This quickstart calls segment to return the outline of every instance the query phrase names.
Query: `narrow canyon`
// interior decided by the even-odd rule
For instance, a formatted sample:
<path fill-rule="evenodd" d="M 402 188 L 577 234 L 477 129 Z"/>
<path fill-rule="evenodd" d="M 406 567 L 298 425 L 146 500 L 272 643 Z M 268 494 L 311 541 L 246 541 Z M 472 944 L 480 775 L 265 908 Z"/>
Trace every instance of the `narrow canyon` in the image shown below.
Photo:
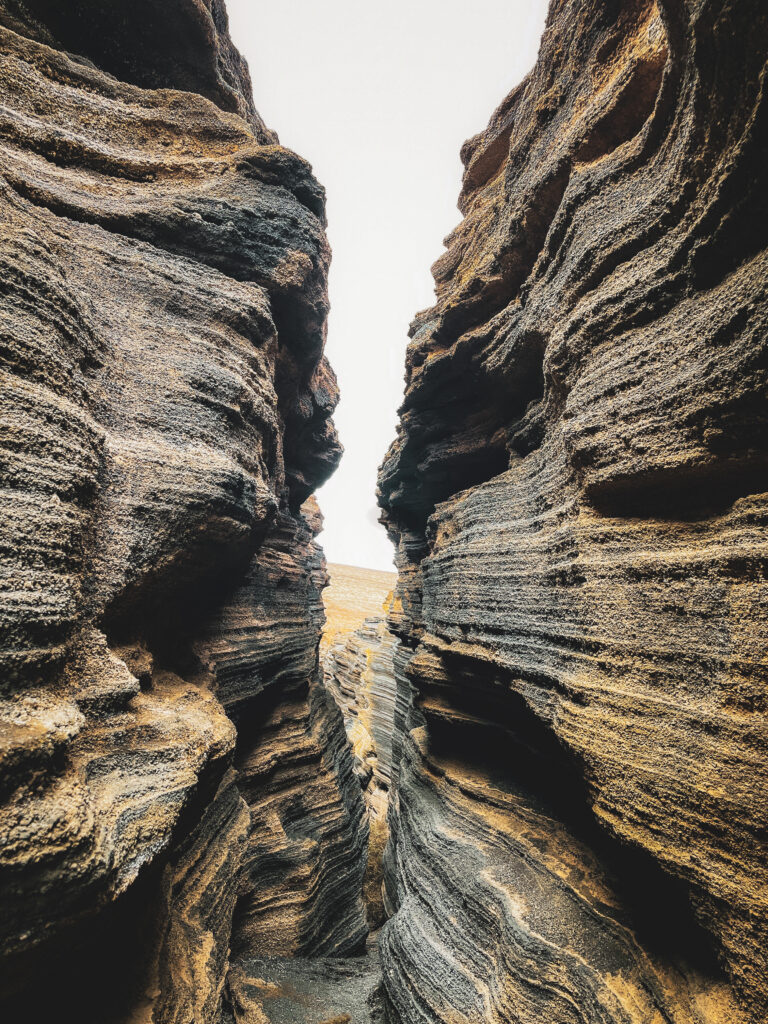
<path fill-rule="evenodd" d="M 0 0 L 0 669 L 0 1020 L 15 1024 L 766 1024 L 768 1008 L 768 11 L 763 0 L 552 0 L 536 65 L 462 149 L 461 219 L 434 268 L 435 304 L 412 323 L 397 434 L 380 467 L 377 500 L 396 555 L 397 576 L 330 566 L 318 544 L 323 518 L 314 495 L 343 457 L 332 419 L 339 387 L 324 353 L 329 307 L 325 193 L 305 159 L 284 147 L 256 110 L 247 66 L 230 38 L 224 0 Z"/>

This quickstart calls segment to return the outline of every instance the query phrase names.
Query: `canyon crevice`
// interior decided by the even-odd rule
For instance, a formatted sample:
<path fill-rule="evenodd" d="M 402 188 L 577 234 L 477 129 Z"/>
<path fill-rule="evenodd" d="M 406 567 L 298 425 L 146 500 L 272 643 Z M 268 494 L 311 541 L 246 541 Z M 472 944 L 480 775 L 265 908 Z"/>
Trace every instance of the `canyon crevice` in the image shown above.
<path fill-rule="evenodd" d="M 380 470 L 378 500 L 397 553 L 398 584 L 385 613 L 322 638 L 326 573 L 315 494 L 343 453 L 332 420 L 339 389 L 325 355 L 329 262 L 324 192 L 306 161 L 283 146 L 257 113 L 247 67 L 230 38 L 223 0 L 0 0 L 0 389 L 0 1013 L 6 1021 L 76 1020 L 82 1024 L 541 1024 L 763 1024 L 768 1016 L 768 493 L 768 15 L 757 0 L 552 0 L 537 64 L 463 149 L 462 219 L 434 268 L 436 303 L 413 321 L 398 434 Z"/>

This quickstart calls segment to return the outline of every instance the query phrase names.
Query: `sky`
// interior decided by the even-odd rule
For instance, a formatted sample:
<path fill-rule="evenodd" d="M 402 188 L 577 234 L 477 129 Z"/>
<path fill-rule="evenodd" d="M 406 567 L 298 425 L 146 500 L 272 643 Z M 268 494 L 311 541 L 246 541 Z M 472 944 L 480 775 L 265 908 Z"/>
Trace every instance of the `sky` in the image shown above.
<path fill-rule="evenodd" d="M 232 38 L 249 63 L 257 109 L 284 144 L 308 160 L 327 192 L 328 234 L 333 253 L 329 282 L 331 309 L 326 352 L 338 376 L 342 397 L 334 419 L 346 452 L 336 473 L 317 493 L 326 524 L 320 539 L 329 561 L 378 569 L 392 569 L 393 548 L 378 521 L 375 492 L 377 470 L 394 435 L 401 400 L 408 325 L 416 312 L 433 304 L 431 266 L 443 251 L 442 241 L 461 219 L 456 206 L 461 182 L 460 148 L 464 140 L 484 128 L 497 105 L 534 65 L 546 12 L 546 0 L 276 0 L 227 0 Z"/>

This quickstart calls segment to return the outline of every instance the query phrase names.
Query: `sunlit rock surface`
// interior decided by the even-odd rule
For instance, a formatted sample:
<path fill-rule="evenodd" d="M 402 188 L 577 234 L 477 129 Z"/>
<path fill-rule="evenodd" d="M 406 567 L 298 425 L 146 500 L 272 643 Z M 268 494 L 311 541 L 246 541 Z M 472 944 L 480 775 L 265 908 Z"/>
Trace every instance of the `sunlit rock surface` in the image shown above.
<path fill-rule="evenodd" d="M 768 519 L 766 165 L 768 14 L 755 0 L 608 4 L 553 2 L 537 66 L 464 149 L 463 219 L 434 268 L 438 302 L 414 321 L 400 429 L 380 474 L 380 502 L 399 551 L 400 583 L 389 625 L 401 639 L 416 700 L 401 747 L 394 838 L 388 854 L 387 893 L 396 915 L 384 928 L 381 963 L 393 1017 L 397 1021 L 752 1022 L 768 1017 L 768 907 L 766 675 Z"/>
<path fill-rule="evenodd" d="M 220 1016 L 234 918 L 238 947 L 270 938 L 279 951 L 351 952 L 365 941 L 366 923 L 360 894 L 367 826 L 340 715 L 319 685 L 317 659 L 325 573 L 316 543 L 319 515 L 309 496 L 334 468 L 341 451 L 330 419 L 338 391 L 324 356 L 329 252 L 324 230 L 324 194 L 304 160 L 279 146 L 254 111 L 246 69 L 230 41 L 220 0 L 57 4 L 0 2 L 0 256 L 3 316 L 0 326 L 0 490 L 3 512 L 0 524 L 0 902 L 0 1015 L 9 1020 L 215 1022 Z"/>
<path fill-rule="evenodd" d="M 337 641 L 342 641 L 345 635 L 353 632 L 362 626 L 365 620 L 370 617 L 383 618 L 385 604 L 390 598 L 397 581 L 397 573 L 335 563 L 327 563 L 329 583 L 323 594 L 323 604 L 325 609 L 326 619 L 320 646 L 320 657 L 323 662 L 328 651 Z"/>
<path fill-rule="evenodd" d="M 355 774 L 364 796 L 369 824 L 367 863 L 363 880 L 362 893 L 371 930 L 378 929 L 386 919 L 388 907 L 385 879 L 384 853 L 389 837 L 389 819 L 394 817 L 393 804 L 398 800 L 393 785 L 393 751 L 403 730 L 396 723 L 398 711 L 398 690 L 395 668 L 399 644 L 387 626 L 382 614 L 392 603 L 392 593 L 383 589 L 390 585 L 390 574 L 343 566 L 330 565 L 331 585 L 323 596 L 329 619 L 324 630 L 331 633 L 331 643 L 326 639 L 327 652 L 323 660 L 325 686 L 342 712 L 349 746 L 353 754 Z M 378 614 L 366 618 L 357 629 L 345 632 L 343 626 L 354 619 L 352 612 L 375 606 L 378 600 Z"/>

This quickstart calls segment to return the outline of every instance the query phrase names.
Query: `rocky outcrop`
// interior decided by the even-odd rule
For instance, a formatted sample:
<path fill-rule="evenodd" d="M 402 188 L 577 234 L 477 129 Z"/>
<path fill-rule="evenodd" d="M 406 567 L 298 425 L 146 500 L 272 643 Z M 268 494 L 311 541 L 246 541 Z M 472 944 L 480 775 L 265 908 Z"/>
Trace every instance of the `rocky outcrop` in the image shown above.
<path fill-rule="evenodd" d="M 0 531 L 0 879 L 3 1018 L 211 1023 L 219 1017 L 234 923 L 236 945 L 260 956 L 267 933 L 277 951 L 342 952 L 360 948 L 367 933 L 360 891 L 367 827 L 340 716 L 319 687 L 317 659 L 325 571 L 314 537 L 320 521 L 309 496 L 336 465 L 340 451 L 330 418 L 338 393 L 323 351 L 327 310 L 324 194 L 304 160 L 279 146 L 254 111 L 246 67 L 231 44 L 220 0 L 98 3 L 0 2 L 0 260 L 2 268 L 0 491 L 4 507 Z"/>
<path fill-rule="evenodd" d="M 400 772 L 403 759 L 403 749 L 411 724 L 410 720 L 414 701 L 414 689 L 407 675 L 407 668 L 413 652 L 407 644 L 399 643 L 395 649 L 393 660 L 393 670 L 395 685 L 395 700 L 393 716 L 390 773 L 390 789 L 388 794 L 386 819 L 388 832 L 387 843 L 382 853 L 382 893 L 383 909 L 386 917 L 392 916 L 399 907 L 396 857 L 398 845 L 400 806 Z M 397 600 L 389 606 L 390 616 L 397 609 Z"/>
<path fill-rule="evenodd" d="M 180 90 L 205 96 L 223 110 L 237 113 L 247 120 L 259 142 L 277 142 L 277 136 L 267 128 L 255 110 L 248 67 L 229 37 L 227 15 L 224 0 L 178 0 L 160 4 L 153 0 L 112 0 L 108 6 L 96 0 L 69 0 L 65 6 L 53 0 L 4 0 L 0 22 L 15 31 L 57 49 L 63 49 L 89 61 L 120 80 L 147 88 Z"/>
<path fill-rule="evenodd" d="M 323 592 L 323 602 L 326 618 L 320 645 L 320 659 L 324 663 L 329 650 L 339 642 L 343 643 L 347 635 L 361 628 L 367 618 L 382 618 L 395 586 L 398 574 L 394 573 L 334 563 L 329 563 L 327 567 L 329 583 Z"/>
<path fill-rule="evenodd" d="M 336 956 L 360 950 L 368 933 L 361 894 L 369 825 L 341 715 L 320 681 L 317 668 L 318 638 L 324 622 L 321 592 L 327 580 L 321 551 L 312 539 L 321 522 L 314 500 L 305 503 L 301 520 L 282 514 L 249 569 L 241 586 L 207 623 L 207 631 L 194 644 L 195 650 L 213 676 L 215 692 L 239 731 L 236 758 L 240 790 L 251 809 L 251 835 L 246 851 L 233 932 L 233 953 L 242 956 Z"/>
<path fill-rule="evenodd" d="M 413 322 L 399 432 L 380 473 L 380 502 L 399 553 L 398 602 L 390 615 L 416 696 L 401 746 L 395 842 L 390 844 L 387 890 L 396 915 L 384 928 L 382 960 L 391 1013 L 400 1021 L 762 1022 L 768 1012 L 768 884 L 764 811 L 768 789 L 768 735 L 766 729 L 767 404 L 766 95 L 768 16 L 754 0 L 636 0 L 623 4 L 553 2 L 537 65 L 495 112 L 486 131 L 465 144 L 461 223 L 434 269 L 438 302 Z"/>

